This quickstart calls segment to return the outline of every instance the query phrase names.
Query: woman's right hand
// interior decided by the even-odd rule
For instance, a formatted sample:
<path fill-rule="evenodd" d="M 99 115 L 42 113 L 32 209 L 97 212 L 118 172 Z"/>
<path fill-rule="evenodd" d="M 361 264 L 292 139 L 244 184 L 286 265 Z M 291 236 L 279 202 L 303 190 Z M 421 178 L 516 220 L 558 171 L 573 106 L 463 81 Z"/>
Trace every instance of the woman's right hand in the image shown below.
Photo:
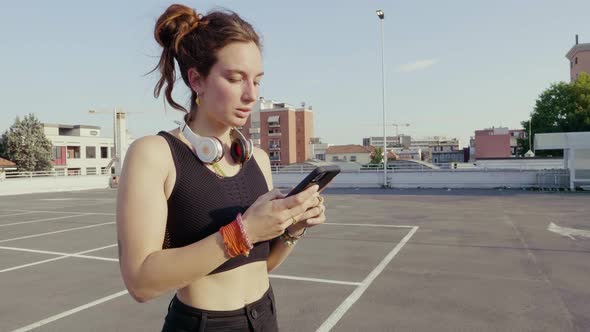
<path fill-rule="evenodd" d="M 285 229 L 293 223 L 295 218 L 317 204 L 317 199 L 319 186 L 315 185 L 310 187 L 298 194 L 286 198 L 278 189 L 274 189 L 259 197 L 247 210 L 242 217 L 245 230 L 251 243 L 259 242 L 272 239 L 284 233 Z"/>

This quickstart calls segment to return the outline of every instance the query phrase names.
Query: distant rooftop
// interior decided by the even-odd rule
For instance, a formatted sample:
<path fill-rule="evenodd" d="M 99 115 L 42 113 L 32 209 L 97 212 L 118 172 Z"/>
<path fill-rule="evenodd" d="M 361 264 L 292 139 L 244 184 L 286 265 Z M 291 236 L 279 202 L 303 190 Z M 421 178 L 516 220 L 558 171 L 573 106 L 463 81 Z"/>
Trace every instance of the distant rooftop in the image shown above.
<path fill-rule="evenodd" d="M 337 145 L 329 146 L 326 152 L 326 154 L 338 154 L 359 153 L 372 153 L 372 149 L 371 148 L 359 145 L 355 145 L 351 144 L 352 145 Z"/>
<path fill-rule="evenodd" d="M 0 158 L 0 168 L 7 167 L 14 167 L 17 165 L 13 162 L 2 158 Z"/>
<path fill-rule="evenodd" d="M 584 51 L 590 51 L 590 43 L 582 43 L 584 44 L 580 44 L 574 45 L 566 55 L 567 58 L 571 61 L 575 55 L 576 53 Z"/>

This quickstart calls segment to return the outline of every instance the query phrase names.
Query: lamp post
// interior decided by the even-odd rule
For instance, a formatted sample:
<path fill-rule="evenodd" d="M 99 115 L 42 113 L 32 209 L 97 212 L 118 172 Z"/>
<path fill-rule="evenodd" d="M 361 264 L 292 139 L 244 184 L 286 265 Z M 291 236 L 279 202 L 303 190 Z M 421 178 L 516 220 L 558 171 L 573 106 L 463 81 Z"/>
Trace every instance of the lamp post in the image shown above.
<path fill-rule="evenodd" d="M 115 106 L 112 113 L 113 117 L 113 152 L 110 158 L 115 160 L 116 163 L 117 149 L 117 141 L 116 136 L 117 126 L 116 121 L 117 123 L 117 110 Z M 88 110 L 89 115 L 90 114 L 109 113 L 111 112 L 104 111 Z"/>
<path fill-rule="evenodd" d="M 376 11 L 376 13 L 380 20 L 381 34 L 381 43 L 382 81 L 382 102 L 383 124 L 383 152 L 384 156 L 383 181 L 383 186 L 387 188 L 387 155 L 386 132 L 386 128 L 385 105 L 385 81 L 384 58 L 384 11 L 380 9 Z"/>
<path fill-rule="evenodd" d="M 114 164 L 114 176 L 120 176 L 123 160 L 124 160 L 127 148 L 126 121 L 126 114 L 130 112 L 124 112 L 113 107 L 113 148 L 111 156 L 112 161 L 108 165 Z M 96 114 L 101 113 L 111 114 L 111 112 L 103 111 L 89 110 L 88 113 L 92 114 Z"/>
<path fill-rule="evenodd" d="M 531 131 L 532 116 L 529 122 L 529 132 L 528 136 L 529 142 L 529 150 L 525 153 L 525 157 L 533 157 L 535 156 L 532 145 L 532 129 Z"/>

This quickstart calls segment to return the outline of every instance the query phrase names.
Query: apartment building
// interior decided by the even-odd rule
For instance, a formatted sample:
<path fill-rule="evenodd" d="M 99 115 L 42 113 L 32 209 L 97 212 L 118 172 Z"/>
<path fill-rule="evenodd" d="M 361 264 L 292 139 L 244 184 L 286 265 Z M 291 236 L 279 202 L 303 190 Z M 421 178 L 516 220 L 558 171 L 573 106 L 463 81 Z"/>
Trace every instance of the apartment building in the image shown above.
<path fill-rule="evenodd" d="M 242 131 L 245 136 L 253 140 L 255 146 L 259 147 L 267 152 L 273 166 L 286 165 L 294 163 L 300 163 L 310 159 L 310 143 L 313 136 L 313 116 L 312 107 L 303 105 L 298 108 L 286 103 L 281 103 L 260 98 L 257 102 L 246 124 L 243 126 Z"/>
<path fill-rule="evenodd" d="M 326 152 L 326 161 L 331 162 L 354 162 L 362 164 L 366 164 L 370 163 L 371 159 L 371 155 L 375 149 L 372 147 L 367 147 L 359 145 L 354 145 L 335 145 L 329 146 Z"/>
<path fill-rule="evenodd" d="M 314 159 L 324 161 L 326 161 L 326 154 L 327 150 L 330 145 L 321 141 L 321 138 L 317 137 L 312 137 L 310 141 L 309 158 L 310 159 Z"/>
<path fill-rule="evenodd" d="M 493 128 L 495 127 L 482 130 L 476 130 L 474 142 L 475 148 L 475 159 L 496 158 L 508 158 L 517 156 L 517 151 L 518 139 L 524 139 L 527 137 L 525 131 L 521 129 L 511 130 L 505 127 Z"/>
<path fill-rule="evenodd" d="M 411 136 L 405 135 L 400 135 L 396 136 L 386 136 L 386 143 L 388 149 L 393 148 L 405 147 L 406 148 L 410 147 L 411 143 Z M 363 146 L 367 147 L 372 146 L 379 147 L 383 147 L 383 136 L 373 136 L 371 137 L 363 138 Z"/>
<path fill-rule="evenodd" d="M 575 45 L 567 52 L 566 57 L 570 63 L 570 77 L 571 81 L 576 80 L 580 72 L 585 72 L 590 74 L 590 43 L 586 43 L 580 44 L 578 38 L 578 34 L 575 37 Z"/>
<path fill-rule="evenodd" d="M 52 144 L 53 163 L 55 171 L 61 171 L 68 175 L 94 175 L 114 172 L 114 167 L 113 158 L 115 154 L 113 138 L 105 137 L 101 137 L 101 128 L 97 126 L 85 125 L 47 124 L 43 124 L 45 134 Z"/>

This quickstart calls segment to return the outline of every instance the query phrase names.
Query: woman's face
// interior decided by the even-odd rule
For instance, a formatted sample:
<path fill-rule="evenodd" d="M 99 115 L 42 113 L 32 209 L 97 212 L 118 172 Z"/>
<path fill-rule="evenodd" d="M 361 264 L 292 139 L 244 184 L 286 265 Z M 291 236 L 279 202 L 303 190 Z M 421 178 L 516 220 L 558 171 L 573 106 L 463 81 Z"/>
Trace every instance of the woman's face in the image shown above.
<path fill-rule="evenodd" d="M 200 82 L 198 89 L 201 102 L 199 108 L 205 111 L 205 116 L 226 126 L 235 127 L 244 126 L 259 95 L 259 86 L 263 73 L 261 52 L 255 43 L 233 42 L 218 51 L 216 64 L 212 67 L 208 76 Z"/>

